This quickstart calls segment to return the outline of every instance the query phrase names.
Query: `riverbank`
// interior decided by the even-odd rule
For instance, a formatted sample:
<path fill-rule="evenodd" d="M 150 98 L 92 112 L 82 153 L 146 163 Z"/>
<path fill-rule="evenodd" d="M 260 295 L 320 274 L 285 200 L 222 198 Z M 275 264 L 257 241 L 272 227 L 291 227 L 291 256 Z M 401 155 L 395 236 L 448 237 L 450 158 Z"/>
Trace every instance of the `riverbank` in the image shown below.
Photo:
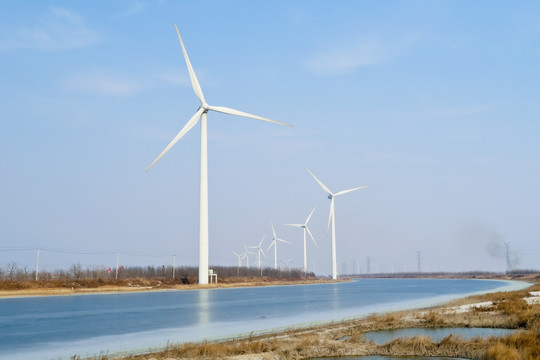
<path fill-rule="evenodd" d="M 540 359 L 540 287 L 538 283 L 524 290 L 483 294 L 451 301 L 441 306 L 425 309 L 401 311 L 359 319 L 257 336 L 251 336 L 219 342 L 205 343 L 191 343 L 169 346 L 166 350 L 147 354 L 124 356 L 123 360 L 227 359 L 243 360 L 252 359 L 271 360 L 305 359 L 320 357 L 379 355 L 404 356 L 444 356 L 486 360 L 527 359 Z M 504 338 L 494 338 L 465 340 L 451 335 L 437 343 L 425 337 L 419 337 L 396 340 L 384 345 L 379 345 L 363 340 L 362 335 L 368 331 L 385 330 L 410 327 L 420 328 L 445 327 L 483 327 L 521 329 L 522 331 Z M 103 356 L 99 359 L 109 359 Z"/>
<path fill-rule="evenodd" d="M 182 290 L 253 287 L 313 284 L 349 281 L 359 278 L 397 278 L 386 274 L 374 275 L 353 276 L 336 280 L 312 277 L 301 279 L 292 279 L 274 278 L 266 276 L 262 277 L 237 277 L 221 279 L 217 284 L 200 285 L 196 284 L 185 284 L 179 279 L 150 279 L 92 280 L 68 281 L 52 280 L 46 281 L 42 280 L 36 281 L 0 281 L 0 298 L 36 297 L 47 296 L 63 296 L 93 294 L 129 293 L 153 291 Z M 494 275 L 454 274 L 443 275 L 439 274 L 416 274 L 416 276 L 409 276 L 405 278 L 442 279 L 476 279 L 499 280 L 516 280 L 528 282 L 540 282 L 540 275 L 536 274 L 520 275 L 492 274 Z"/>
<path fill-rule="evenodd" d="M 292 280 L 264 277 L 262 278 L 232 278 L 222 282 L 204 285 L 194 284 L 182 284 L 169 281 L 153 280 L 144 280 L 138 279 L 113 282 L 115 281 L 103 282 L 96 281 L 90 282 L 66 282 L 62 283 L 54 282 L 43 282 L 35 284 L 26 284 L 17 288 L 16 284 L 8 284 L 13 288 L 0 288 L 0 298 L 13 298 L 30 297 L 53 296 L 62 296 L 95 294 L 128 293 L 155 291 L 184 290 L 232 288 L 297 285 L 350 281 L 350 279 L 342 279 L 338 280 L 310 278 L 306 279 L 296 279 Z"/>

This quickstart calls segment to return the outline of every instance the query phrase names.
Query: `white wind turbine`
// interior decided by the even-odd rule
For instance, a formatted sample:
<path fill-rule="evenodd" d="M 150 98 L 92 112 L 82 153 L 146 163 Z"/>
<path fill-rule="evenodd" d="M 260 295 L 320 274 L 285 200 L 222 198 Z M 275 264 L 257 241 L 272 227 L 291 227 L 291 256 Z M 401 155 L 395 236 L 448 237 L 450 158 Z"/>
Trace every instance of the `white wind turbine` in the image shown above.
<path fill-rule="evenodd" d="M 201 88 L 190 61 L 177 27 L 175 23 L 176 32 L 181 45 L 183 54 L 185 59 L 192 85 L 194 91 L 201 104 L 196 112 L 176 136 L 146 170 L 149 171 L 162 156 L 166 153 L 188 132 L 195 126 L 200 119 L 201 129 L 200 188 L 200 209 L 199 244 L 199 284 L 208 284 L 208 265 L 209 261 L 208 230 L 208 171 L 207 148 L 207 112 L 210 110 L 227 114 L 241 116 L 289 126 L 291 125 L 233 109 L 226 107 L 216 106 L 212 106 L 207 103 L 205 99 Z"/>
<path fill-rule="evenodd" d="M 275 230 L 273 225 L 272 223 L 273 239 L 273 240 L 267 250 L 269 250 L 273 245 L 274 247 L 274 263 L 275 267 L 273 268 L 277 269 L 277 243 L 280 242 L 281 242 L 289 244 L 291 243 L 287 241 L 279 238 L 278 238 L 275 232 Z"/>
<path fill-rule="evenodd" d="M 341 191 L 336 193 L 332 193 L 310 170 L 306 168 L 309 173 L 318 183 L 322 187 L 324 191 L 328 193 L 328 199 L 331 199 L 329 218 L 328 227 L 329 229 L 331 224 L 332 231 L 332 243 L 331 241 L 332 248 L 331 252 L 332 256 L 332 279 L 336 280 L 338 276 L 337 271 L 336 248 L 335 223 L 334 198 L 341 195 L 370 186 L 371 185 L 366 185 L 354 188 Z"/>
<path fill-rule="evenodd" d="M 244 244 L 245 253 L 244 253 L 245 255 L 247 268 L 251 267 L 249 265 L 249 256 L 250 254 L 253 255 L 257 254 L 255 252 L 251 252 L 247 249 L 250 249 Z"/>
<path fill-rule="evenodd" d="M 258 261 L 258 268 L 261 269 L 261 254 L 262 252 L 263 256 L 266 256 L 261 246 L 264 240 L 264 235 L 263 237 L 257 246 L 252 246 L 247 248 L 256 249 L 257 249 Z"/>
<path fill-rule="evenodd" d="M 296 227 L 303 228 L 303 236 L 304 258 L 304 273 L 307 273 L 307 265 L 306 236 L 306 232 L 309 233 L 309 234 L 313 241 L 316 246 L 318 247 L 318 245 L 313 236 L 311 232 L 307 226 L 308 223 L 315 210 L 315 208 L 313 208 L 313 209 L 307 218 L 304 224 L 284 224 L 284 225 Z"/>
<path fill-rule="evenodd" d="M 241 266 L 242 260 L 245 256 L 245 254 L 239 254 L 233 251 L 233 253 L 237 258 L 238 263 L 237 268 L 237 276 L 239 276 L 239 270 Z"/>

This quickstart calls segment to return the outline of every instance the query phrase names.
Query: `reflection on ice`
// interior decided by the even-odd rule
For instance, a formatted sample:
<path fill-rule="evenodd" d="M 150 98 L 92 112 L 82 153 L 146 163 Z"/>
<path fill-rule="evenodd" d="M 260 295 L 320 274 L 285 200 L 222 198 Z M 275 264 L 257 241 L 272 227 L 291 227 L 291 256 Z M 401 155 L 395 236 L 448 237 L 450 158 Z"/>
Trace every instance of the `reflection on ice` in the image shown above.
<path fill-rule="evenodd" d="M 199 324 L 205 324 L 211 322 L 211 310 L 209 300 L 210 290 L 206 289 L 202 289 L 198 291 L 198 300 L 197 304 L 198 314 L 198 320 Z"/>

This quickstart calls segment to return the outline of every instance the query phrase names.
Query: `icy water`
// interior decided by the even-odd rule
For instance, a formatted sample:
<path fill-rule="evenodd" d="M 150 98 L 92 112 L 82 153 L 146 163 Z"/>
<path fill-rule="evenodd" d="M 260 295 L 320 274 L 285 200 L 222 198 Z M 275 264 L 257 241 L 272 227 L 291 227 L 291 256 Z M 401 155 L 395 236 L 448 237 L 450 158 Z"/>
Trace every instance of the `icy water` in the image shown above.
<path fill-rule="evenodd" d="M 180 342 L 209 340 L 271 330 L 367 315 L 371 313 L 426 306 L 472 293 L 523 288 L 529 284 L 513 282 L 478 280 L 388 279 L 364 279 L 345 283 L 229 289 L 169 291 L 121 294 L 65 296 L 0 299 L 0 359 L 25 360 L 68 358 L 73 355 L 89 356 L 101 353 L 140 352 L 165 346 L 169 342 Z"/>
<path fill-rule="evenodd" d="M 368 332 L 362 336 L 363 340 L 369 341 L 373 341 L 378 345 L 382 345 L 398 338 L 404 338 L 418 336 L 428 336 L 435 342 L 439 342 L 446 337 L 451 334 L 455 336 L 459 336 L 466 339 L 477 337 L 506 336 L 516 332 L 518 330 L 512 329 L 480 328 L 403 328 L 405 329 L 400 329 Z"/>

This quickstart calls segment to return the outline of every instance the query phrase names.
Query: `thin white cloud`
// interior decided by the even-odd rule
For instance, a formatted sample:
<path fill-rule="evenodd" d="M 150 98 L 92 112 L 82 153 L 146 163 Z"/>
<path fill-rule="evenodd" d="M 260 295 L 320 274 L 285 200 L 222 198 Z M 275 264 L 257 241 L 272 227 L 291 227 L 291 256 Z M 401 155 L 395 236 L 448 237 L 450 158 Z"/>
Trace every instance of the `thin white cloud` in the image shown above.
<path fill-rule="evenodd" d="M 143 86 L 139 83 L 132 80 L 125 79 L 120 76 L 107 74 L 101 71 L 94 71 L 92 72 L 75 76 L 69 79 L 65 82 L 65 86 L 70 90 L 90 94 L 97 95 L 123 97 L 131 96 L 143 90 Z"/>
<path fill-rule="evenodd" d="M 22 26 L 18 28 L 7 28 L 5 27 L 0 30 L 0 50 L 31 49 L 52 50 L 78 48 L 85 47 L 97 43 L 99 39 L 98 35 L 86 25 L 83 19 L 78 12 L 60 7 L 51 7 L 45 14 L 35 21 L 35 25 L 27 26 Z"/>
<path fill-rule="evenodd" d="M 162 81 L 176 85 L 179 85 L 185 87 L 191 87 L 191 82 L 189 76 L 185 70 L 186 74 L 183 74 L 178 71 L 170 71 L 170 72 L 165 74 L 165 73 L 158 75 L 157 78 Z"/>
<path fill-rule="evenodd" d="M 320 75 L 338 75 L 352 72 L 360 68 L 375 65 L 400 55 L 408 50 L 417 40 L 415 36 L 408 36 L 396 41 L 386 41 L 374 38 L 358 40 L 354 39 L 344 43 L 330 46 L 320 51 L 311 57 L 306 63 L 306 67 L 310 71 Z"/>
<path fill-rule="evenodd" d="M 114 17 L 117 19 L 128 17 L 143 12 L 146 8 L 146 4 L 142 2 L 138 1 L 133 1 L 125 11 L 121 13 Z"/>
<path fill-rule="evenodd" d="M 350 47 L 328 49 L 316 55 L 307 62 L 308 69 L 315 73 L 323 75 L 330 75 L 348 73 L 358 68 L 375 64 L 384 59 L 386 55 L 384 47 L 376 41 L 372 40 L 370 41 L 365 41 L 361 43 L 351 44 Z"/>

